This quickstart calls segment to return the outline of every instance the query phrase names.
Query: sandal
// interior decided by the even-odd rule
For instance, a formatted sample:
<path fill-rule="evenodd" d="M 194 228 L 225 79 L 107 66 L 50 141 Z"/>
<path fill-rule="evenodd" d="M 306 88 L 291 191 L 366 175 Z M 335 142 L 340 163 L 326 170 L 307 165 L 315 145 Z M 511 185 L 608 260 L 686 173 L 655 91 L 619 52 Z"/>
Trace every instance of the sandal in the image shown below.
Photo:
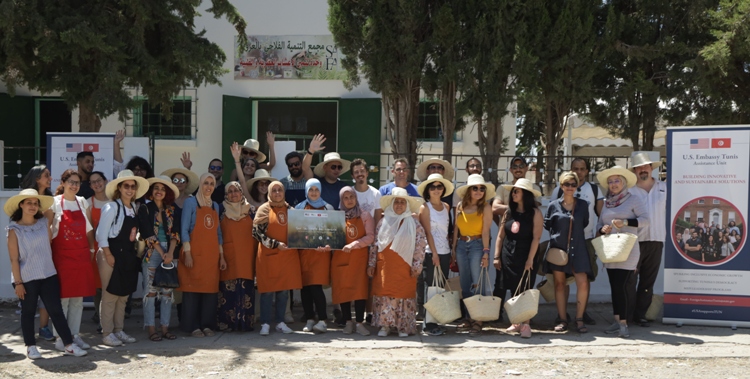
<path fill-rule="evenodd" d="M 563 320 L 559 322 L 559 324 L 554 327 L 554 331 L 557 332 L 564 332 L 568 330 L 568 321 L 564 320 Z"/>
<path fill-rule="evenodd" d="M 469 333 L 472 336 L 476 336 L 481 335 L 482 331 L 482 325 L 477 322 L 473 322 L 470 330 Z"/>
<path fill-rule="evenodd" d="M 194 337 L 205 337 L 205 336 L 204 332 L 199 329 L 196 329 L 190 334 Z"/>
<path fill-rule="evenodd" d="M 459 331 L 464 330 L 471 329 L 473 325 L 471 321 L 464 321 L 458 325 L 457 326 L 457 330 Z"/>
<path fill-rule="evenodd" d="M 206 328 L 204 329 L 203 330 L 203 334 L 208 337 L 211 337 L 215 335 L 214 330 L 213 332 L 210 328 Z"/>
<path fill-rule="evenodd" d="M 178 337 L 177 336 L 169 332 L 165 332 L 162 337 L 168 340 L 174 340 Z"/>
<path fill-rule="evenodd" d="M 162 339 L 162 337 L 160 333 L 158 332 L 153 332 L 149 337 L 150 340 L 153 341 L 161 341 Z"/>
<path fill-rule="evenodd" d="M 575 319 L 576 323 L 576 328 L 578 333 L 583 334 L 588 332 L 588 330 L 584 321 L 584 319 L 582 316 L 581 318 L 577 318 Z"/>

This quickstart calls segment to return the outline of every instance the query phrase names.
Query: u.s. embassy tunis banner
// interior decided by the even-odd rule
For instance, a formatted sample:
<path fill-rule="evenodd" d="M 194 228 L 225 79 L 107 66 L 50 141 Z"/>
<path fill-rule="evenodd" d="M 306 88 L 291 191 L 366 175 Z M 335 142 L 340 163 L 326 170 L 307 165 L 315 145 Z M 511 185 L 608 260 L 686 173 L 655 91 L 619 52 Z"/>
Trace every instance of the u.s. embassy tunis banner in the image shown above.
<path fill-rule="evenodd" d="M 668 202 L 667 207 L 667 240 L 665 246 L 664 323 L 735 326 L 750 326 L 750 252 L 747 247 L 747 224 L 749 209 L 748 192 L 750 180 L 750 126 L 714 126 L 710 127 L 676 127 L 667 129 Z"/>
<path fill-rule="evenodd" d="M 254 36 L 248 35 L 248 51 L 239 54 L 238 40 L 235 36 L 234 73 L 235 80 L 270 80 L 293 79 L 322 80 L 342 80 L 346 78 L 346 73 L 341 64 L 341 55 L 331 35 Z"/>

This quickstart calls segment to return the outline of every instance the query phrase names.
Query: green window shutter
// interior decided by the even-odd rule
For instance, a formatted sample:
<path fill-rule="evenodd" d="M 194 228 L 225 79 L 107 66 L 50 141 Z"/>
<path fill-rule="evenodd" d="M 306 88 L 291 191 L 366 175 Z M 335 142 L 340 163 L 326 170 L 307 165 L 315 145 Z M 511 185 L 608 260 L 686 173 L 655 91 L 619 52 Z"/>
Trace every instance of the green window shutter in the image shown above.
<path fill-rule="evenodd" d="M 342 158 L 350 160 L 357 158 L 365 159 L 369 165 L 379 166 L 380 161 L 382 116 L 382 103 L 380 98 L 370 98 L 366 99 L 340 99 L 339 104 L 338 137 L 338 151 L 342 154 Z M 379 177 L 379 173 L 371 173 L 369 177 L 375 180 L 373 185 L 376 189 L 379 185 L 377 181 Z M 342 179 L 351 183 L 351 172 L 342 175 Z"/>
<path fill-rule="evenodd" d="M 235 141 L 241 144 L 252 135 L 252 100 L 248 98 L 224 95 L 222 105 L 222 131 L 221 158 L 224 164 L 224 182 L 228 181 L 234 166 L 234 160 L 228 147 Z"/>

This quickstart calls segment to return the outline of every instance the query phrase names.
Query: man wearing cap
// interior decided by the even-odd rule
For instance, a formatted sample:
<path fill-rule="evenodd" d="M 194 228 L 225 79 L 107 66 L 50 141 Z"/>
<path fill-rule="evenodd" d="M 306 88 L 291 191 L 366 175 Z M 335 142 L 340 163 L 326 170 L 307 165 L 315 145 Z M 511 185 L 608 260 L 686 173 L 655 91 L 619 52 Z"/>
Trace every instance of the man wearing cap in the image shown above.
<path fill-rule="evenodd" d="M 408 181 L 408 175 L 410 170 L 408 161 L 404 158 L 399 158 L 394 161 L 394 163 L 391 171 L 395 181 L 385 184 L 378 189 L 382 196 L 389 196 L 394 188 L 402 188 L 406 190 L 409 196 L 420 197 L 416 186 Z"/>
<path fill-rule="evenodd" d="M 510 192 L 506 190 L 504 186 L 498 186 L 497 194 L 493 202 L 492 208 L 494 216 L 502 216 L 508 209 Z M 525 178 L 528 170 L 526 159 L 520 156 L 515 156 L 510 163 L 510 170 L 513 176 L 513 180 L 511 184 L 515 184 L 518 179 Z M 533 184 L 533 188 L 541 193 L 542 192 L 540 188 L 537 184 Z M 536 201 L 538 205 L 541 205 L 541 198 L 537 196 Z"/>
<path fill-rule="evenodd" d="M 334 152 L 325 154 L 323 161 L 317 164 L 313 171 L 311 168 L 312 159 L 314 154 L 326 148 L 322 145 L 326 139 L 322 133 L 314 136 L 303 159 L 302 168 L 304 175 L 306 181 L 314 177 L 320 181 L 321 187 L 321 198 L 337 210 L 340 202 L 339 194 L 340 190 L 349 184 L 339 180 L 339 176 L 347 172 L 350 166 L 350 161 L 342 159 L 338 153 Z"/>
<path fill-rule="evenodd" d="M 661 161 L 655 162 L 649 158 L 648 153 L 643 152 L 635 155 L 631 158 L 631 166 L 638 179 L 635 187 L 629 189 L 632 193 L 642 197 L 646 203 L 650 218 L 648 226 L 638 228 L 638 237 L 640 252 L 640 256 L 636 272 L 638 281 L 637 286 L 634 320 L 635 324 L 645 327 L 650 325 L 645 315 L 652 301 L 653 287 L 658 275 L 664 243 L 666 236 L 666 210 L 667 186 L 665 182 L 655 180 L 652 174 L 653 170 L 659 168 Z"/>

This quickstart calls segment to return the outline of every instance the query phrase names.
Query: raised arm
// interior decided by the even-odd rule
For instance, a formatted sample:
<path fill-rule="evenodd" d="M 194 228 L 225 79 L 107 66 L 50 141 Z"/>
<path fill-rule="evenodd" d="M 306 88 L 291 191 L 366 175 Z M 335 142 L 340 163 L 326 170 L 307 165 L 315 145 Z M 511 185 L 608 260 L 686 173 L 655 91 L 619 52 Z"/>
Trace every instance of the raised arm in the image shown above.
<path fill-rule="evenodd" d="M 230 146 L 230 150 L 232 154 L 235 165 L 235 170 L 237 174 L 237 179 L 241 186 L 242 192 L 246 199 L 251 199 L 244 175 L 242 171 L 240 158 L 241 154 L 241 148 L 237 141 Z"/>
<path fill-rule="evenodd" d="M 302 167 L 303 173 L 305 180 L 311 179 L 314 175 L 313 171 L 311 167 L 313 156 L 313 154 L 326 148 L 322 145 L 326 139 L 323 134 L 316 134 L 313 138 L 307 150 L 302 163 Z"/>
<path fill-rule="evenodd" d="M 265 168 L 270 173 L 276 163 L 275 150 L 275 136 L 271 131 L 267 131 L 266 136 L 267 143 L 269 147 L 269 153 L 268 162 L 260 163 L 261 168 Z"/>

